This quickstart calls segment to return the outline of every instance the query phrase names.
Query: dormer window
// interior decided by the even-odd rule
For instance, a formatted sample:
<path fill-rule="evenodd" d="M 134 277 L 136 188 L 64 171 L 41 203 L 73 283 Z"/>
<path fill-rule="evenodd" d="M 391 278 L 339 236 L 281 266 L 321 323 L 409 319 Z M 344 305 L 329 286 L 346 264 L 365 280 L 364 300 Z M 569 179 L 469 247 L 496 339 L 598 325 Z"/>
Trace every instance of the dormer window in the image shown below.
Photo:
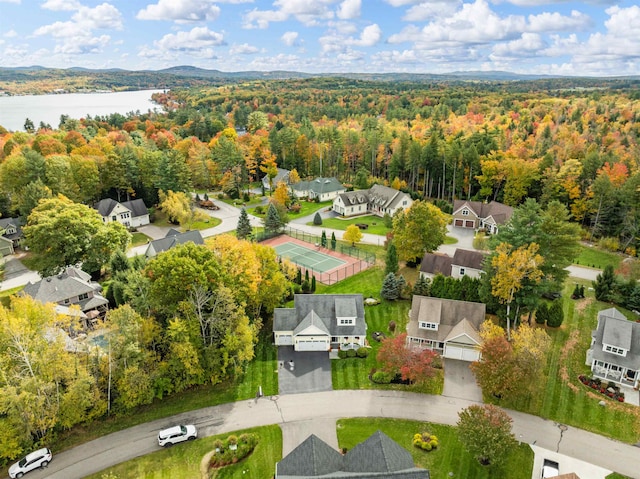
<path fill-rule="evenodd" d="M 422 329 L 438 331 L 438 324 L 436 323 L 422 321 L 420 322 L 419 323 L 419 328 Z"/>
<path fill-rule="evenodd" d="M 338 323 L 340 326 L 355 325 L 355 318 L 338 318 Z"/>
<path fill-rule="evenodd" d="M 469 214 L 469 210 L 465 209 L 464 208 L 461 212 L 462 215 L 464 216 L 468 216 Z"/>
<path fill-rule="evenodd" d="M 16 231 L 15 227 L 11 226 L 9 226 L 6 230 L 5 234 L 15 234 L 16 232 Z"/>
<path fill-rule="evenodd" d="M 604 351 L 607 352 L 621 356 L 626 356 L 627 350 L 613 346 L 609 345 L 604 345 Z"/>

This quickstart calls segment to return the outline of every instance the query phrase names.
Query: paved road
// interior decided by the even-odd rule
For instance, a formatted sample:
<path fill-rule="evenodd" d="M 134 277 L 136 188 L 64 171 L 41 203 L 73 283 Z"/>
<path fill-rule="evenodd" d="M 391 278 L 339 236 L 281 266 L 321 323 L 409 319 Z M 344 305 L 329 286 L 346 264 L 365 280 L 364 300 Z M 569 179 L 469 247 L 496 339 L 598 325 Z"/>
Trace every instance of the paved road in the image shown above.
<path fill-rule="evenodd" d="M 340 390 L 336 391 L 268 397 L 206 408 L 151 422 L 111 434 L 56 455 L 47 470 L 30 473 L 31 479 L 78 479 L 124 461 L 159 450 L 155 437 L 158 430 L 173 424 L 189 422 L 197 425 L 200 437 L 226 433 L 250 427 L 277 424 L 292 427 L 297 423 L 321 420 L 333 421 L 344 417 L 377 417 L 400 418 L 454 425 L 459 411 L 475 402 L 448 397 L 389 391 Z M 513 411 L 508 411 L 514 420 L 513 432 L 520 441 L 583 460 L 609 470 L 614 470 L 631 477 L 637 477 L 637 459 L 640 453 L 638 448 L 615 441 L 578 429 L 561 427 L 552 421 Z"/>

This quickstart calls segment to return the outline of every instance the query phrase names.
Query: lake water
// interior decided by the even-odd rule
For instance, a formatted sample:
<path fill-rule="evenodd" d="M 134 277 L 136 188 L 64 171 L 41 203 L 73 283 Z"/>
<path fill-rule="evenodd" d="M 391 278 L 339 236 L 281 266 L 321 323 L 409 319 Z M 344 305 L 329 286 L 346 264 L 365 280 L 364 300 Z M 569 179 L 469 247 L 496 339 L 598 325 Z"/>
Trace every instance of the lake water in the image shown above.
<path fill-rule="evenodd" d="M 115 113 L 125 114 L 134 111 L 145 112 L 156 109 L 161 112 L 161 107 L 151 101 L 151 95 L 156 92 L 160 92 L 164 90 L 142 90 L 138 91 L 107 93 L 79 93 L 48 95 L 33 95 L 0 97 L 0 125 L 11 131 L 24 131 L 24 123 L 26 118 L 32 119 L 36 130 L 41 122 L 50 124 L 54 129 L 58 128 L 61 114 L 67 115 L 71 118 L 79 119 L 88 116 L 103 116 Z"/>

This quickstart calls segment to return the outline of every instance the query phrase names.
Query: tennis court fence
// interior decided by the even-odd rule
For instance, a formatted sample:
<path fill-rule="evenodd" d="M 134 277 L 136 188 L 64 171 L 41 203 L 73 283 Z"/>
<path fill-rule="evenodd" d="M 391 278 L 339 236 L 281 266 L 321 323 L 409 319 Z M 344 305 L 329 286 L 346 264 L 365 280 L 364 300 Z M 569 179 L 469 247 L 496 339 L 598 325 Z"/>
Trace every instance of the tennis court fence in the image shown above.
<path fill-rule="evenodd" d="M 375 254 L 361 250 L 356 247 L 341 244 L 337 244 L 335 250 L 336 251 L 354 258 L 356 258 L 366 262 L 370 265 L 375 264 L 376 260 Z M 320 245 L 322 240 L 320 236 L 311 234 L 307 232 L 288 226 L 284 227 L 284 234 L 311 244 Z M 326 240 L 326 248 L 331 249 L 331 240 L 329 236 Z"/>

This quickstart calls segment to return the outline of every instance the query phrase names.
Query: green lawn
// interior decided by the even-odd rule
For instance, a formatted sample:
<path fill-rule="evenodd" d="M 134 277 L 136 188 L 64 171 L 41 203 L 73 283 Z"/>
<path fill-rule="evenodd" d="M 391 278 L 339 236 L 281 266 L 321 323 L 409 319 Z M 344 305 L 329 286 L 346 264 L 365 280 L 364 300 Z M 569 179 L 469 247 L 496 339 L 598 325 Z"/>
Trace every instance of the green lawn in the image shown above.
<path fill-rule="evenodd" d="M 587 396 L 591 392 L 577 379 L 580 374 L 590 375 L 590 370 L 585 364 L 585 355 L 590 343 L 592 330 L 596 327 L 598 310 L 610 308 L 610 304 L 596 302 L 592 292 L 587 292 L 587 298 L 579 301 L 570 300 L 575 281 L 569 281 L 565 286 L 563 297 L 564 301 L 565 320 L 561 328 L 546 328 L 552 340 L 552 348 L 548 357 L 543 382 L 537 387 L 537 393 L 528 399 L 515 402 L 501 400 L 498 404 L 593 432 L 629 443 L 636 443 L 640 438 L 640 408 L 627 404 L 616 403 L 605 398 Z M 607 407 L 598 406 L 600 399 L 606 399 Z"/>
<path fill-rule="evenodd" d="M 135 247 L 140 246 L 149 242 L 150 238 L 146 235 L 142 233 L 138 232 L 134 232 L 133 234 L 132 232 L 132 237 L 130 245 L 130 247 Z"/>
<path fill-rule="evenodd" d="M 114 417 L 80 426 L 75 427 L 70 431 L 61 434 L 54 447 L 54 452 L 63 450 L 107 434 L 149 421 L 196 409 L 255 397 L 260 385 L 265 396 L 278 394 L 277 365 L 277 350 L 272 344 L 271 335 L 264 335 L 256 346 L 256 358 L 248 365 L 243 377 L 234 382 L 196 388 L 156 401 L 150 405 L 139 408 L 126 415 Z"/>
<path fill-rule="evenodd" d="M 299 203 L 301 207 L 300 211 L 296 213 L 289 211 L 287 214 L 290 219 L 301 218 L 308 216 L 318 211 L 331 207 L 332 203 L 331 201 L 324 202 L 318 203 L 311 201 L 301 200 Z M 269 204 L 263 205 L 263 213 L 259 214 L 256 213 L 255 208 L 256 204 L 255 206 L 251 206 L 246 209 L 248 213 L 261 218 L 265 216 Z"/>
<path fill-rule="evenodd" d="M 580 248 L 580 252 L 577 258 L 575 259 L 574 264 L 584 266 L 603 269 L 608 265 L 612 265 L 616 269 L 620 264 L 623 257 L 618 254 L 602 250 L 598 248 L 581 245 Z"/>
<path fill-rule="evenodd" d="M 337 421 L 339 447 L 350 449 L 367 438 L 379 429 L 412 453 L 415 465 L 429 470 L 431 479 L 447 479 L 451 477 L 469 479 L 531 479 L 534 453 L 527 444 L 522 444 L 512 451 L 507 463 L 503 468 L 488 467 L 482 466 L 467 452 L 457 438 L 456 427 L 406 420 L 374 418 L 354 418 Z M 429 452 L 415 448 L 412 444 L 412 435 L 419 432 L 430 432 L 438 437 L 440 444 L 438 448 Z M 452 472 L 453 476 L 448 475 Z"/>
<path fill-rule="evenodd" d="M 441 394 L 443 385 L 443 375 L 441 369 L 437 370 L 437 375 L 433 380 L 422 386 L 415 385 L 409 386 L 394 384 L 384 385 L 376 384 L 368 379 L 372 369 L 377 367 L 376 354 L 381 344 L 372 338 L 373 331 L 381 331 L 388 337 L 392 335 L 389 329 L 389 322 L 393 320 L 396 324 L 396 334 L 405 331 L 410 307 L 410 301 L 406 300 L 391 302 L 382 300 L 380 304 L 371 306 L 365 306 L 365 315 L 367 323 L 367 342 L 371 346 L 368 358 L 354 358 L 331 360 L 333 389 L 392 389 L 433 394 Z M 321 286 L 317 291 L 323 294 L 335 294 L 348 293 L 356 291 L 363 294 L 365 298 L 370 296 L 380 299 L 379 293 L 384 274 L 383 269 L 376 267 L 360 273 L 329 287 Z"/>
<path fill-rule="evenodd" d="M 225 440 L 229 434 L 200 438 L 192 442 L 185 443 L 131 460 L 87 477 L 91 479 L 102 479 L 104 474 L 111 474 L 113 478 L 122 479 L 135 479 L 139 478 L 158 479 L 191 479 L 200 477 L 200 465 L 202 457 L 214 449 L 214 441 L 218 439 Z M 258 444 L 252 453 L 240 462 L 217 470 L 209 477 L 219 479 L 230 478 L 267 479 L 273 477 L 275 463 L 282 458 L 282 433 L 279 425 L 273 425 L 234 432 L 237 436 L 244 433 L 255 433 L 258 437 Z"/>
<path fill-rule="evenodd" d="M 218 218 L 213 217 L 209 217 L 209 218 L 203 221 L 199 221 L 193 222 L 190 226 L 190 230 L 201 230 L 205 229 L 212 228 L 219 225 L 223 221 Z"/>
<path fill-rule="evenodd" d="M 348 226 L 356 224 L 367 224 L 369 227 L 361 232 L 384 236 L 391 230 L 385 226 L 383 219 L 374 215 L 367 215 L 365 216 L 361 216 L 349 218 L 339 218 L 341 217 L 323 219 L 321 227 L 329 229 L 346 230 Z M 314 222 L 308 222 L 307 225 L 313 226 Z"/>

